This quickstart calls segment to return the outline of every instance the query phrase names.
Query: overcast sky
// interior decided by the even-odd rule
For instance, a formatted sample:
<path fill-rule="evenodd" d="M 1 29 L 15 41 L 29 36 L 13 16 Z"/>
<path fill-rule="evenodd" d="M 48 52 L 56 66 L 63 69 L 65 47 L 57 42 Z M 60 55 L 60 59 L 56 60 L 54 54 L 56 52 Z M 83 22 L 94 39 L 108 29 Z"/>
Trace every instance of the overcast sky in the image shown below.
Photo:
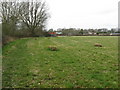
<path fill-rule="evenodd" d="M 85 28 L 83 29 L 92 28 L 117 28 L 118 24 L 118 1 L 120 0 L 46 0 L 47 4 L 48 4 L 49 10 L 51 17 L 48 22 L 47 28 L 49 29 L 51 28 L 55 29 L 60 28 Z"/>

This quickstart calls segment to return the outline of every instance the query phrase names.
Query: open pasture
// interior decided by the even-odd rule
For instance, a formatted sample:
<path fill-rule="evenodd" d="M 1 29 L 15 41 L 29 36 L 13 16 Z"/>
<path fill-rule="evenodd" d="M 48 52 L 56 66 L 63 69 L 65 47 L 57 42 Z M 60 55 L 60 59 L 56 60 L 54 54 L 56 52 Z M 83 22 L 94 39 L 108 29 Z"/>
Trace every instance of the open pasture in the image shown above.
<path fill-rule="evenodd" d="M 22 88 L 34 88 L 32 87 L 41 88 L 86 88 L 84 87 L 91 88 L 103 88 L 107 87 L 112 88 L 117 88 L 118 86 L 118 37 L 116 36 L 80 36 L 76 37 L 49 37 L 29 38 L 25 38 L 17 40 L 8 44 L 3 47 L 3 61 L 2 59 L 3 65 L 3 88 L 5 87 Z M 57 48 L 57 51 L 53 51 L 48 48 L 48 47 L 52 46 Z M 99 43 L 103 46 L 101 47 L 95 47 L 94 45 L 95 43 Z"/>

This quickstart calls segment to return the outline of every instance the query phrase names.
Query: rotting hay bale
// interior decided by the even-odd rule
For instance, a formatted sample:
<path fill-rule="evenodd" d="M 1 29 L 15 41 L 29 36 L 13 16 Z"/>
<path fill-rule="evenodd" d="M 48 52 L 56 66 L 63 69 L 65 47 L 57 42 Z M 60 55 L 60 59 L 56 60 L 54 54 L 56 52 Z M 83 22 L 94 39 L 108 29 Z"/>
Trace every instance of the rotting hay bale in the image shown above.
<path fill-rule="evenodd" d="M 96 47 L 103 47 L 102 44 L 97 43 L 93 45 Z"/>
<path fill-rule="evenodd" d="M 58 48 L 55 46 L 50 46 L 47 48 L 51 51 L 58 51 Z"/>

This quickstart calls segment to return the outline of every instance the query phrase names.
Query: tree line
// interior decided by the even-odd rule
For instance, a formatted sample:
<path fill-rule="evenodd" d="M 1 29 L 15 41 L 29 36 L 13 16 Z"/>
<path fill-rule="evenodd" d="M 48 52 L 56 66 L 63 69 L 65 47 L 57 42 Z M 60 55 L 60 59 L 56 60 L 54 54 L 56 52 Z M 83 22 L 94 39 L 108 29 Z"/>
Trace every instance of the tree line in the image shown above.
<path fill-rule="evenodd" d="M 64 28 L 60 28 L 56 30 L 50 29 L 49 28 L 49 32 L 55 32 L 53 31 L 57 32 L 61 32 L 63 36 L 77 36 L 90 35 L 107 35 L 116 34 L 117 36 L 118 32 L 120 36 L 120 31 L 118 30 L 116 29 L 118 28 L 112 28 L 108 30 L 107 28 L 95 29 L 81 29 L 77 28 L 79 29 L 73 28 L 67 28 L 69 29 Z"/>

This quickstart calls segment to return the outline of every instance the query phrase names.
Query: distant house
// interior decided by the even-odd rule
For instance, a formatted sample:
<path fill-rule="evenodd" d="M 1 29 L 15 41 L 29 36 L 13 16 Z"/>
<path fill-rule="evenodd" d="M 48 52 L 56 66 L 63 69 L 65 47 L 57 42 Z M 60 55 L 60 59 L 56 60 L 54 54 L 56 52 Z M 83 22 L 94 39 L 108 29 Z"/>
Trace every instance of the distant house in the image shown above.
<path fill-rule="evenodd" d="M 115 36 L 113 35 L 119 36 L 120 34 L 120 33 L 110 33 L 110 35 L 112 35 Z"/>
<path fill-rule="evenodd" d="M 89 35 L 92 35 L 92 32 L 88 32 Z"/>
<path fill-rule="evenodd" d="M 62 36 L 62 32 L 56 32 L 57 37 L 58 36 Z"/>
<path fill-rule="evenodd" d="M 49 32 L 49 33 L 51 37 L 62 36 L 62 32 Z"/>
<path fill-rule="evenodd" d="M 49 32 L 50 36 L 52 37 L 56 37 L 56 32 Z"/>
<path fill-rule="evenodd" d="M 96 35 L 98 33 L 94 32 L 90 32 L 89 30 L 88 35 Z"/>

